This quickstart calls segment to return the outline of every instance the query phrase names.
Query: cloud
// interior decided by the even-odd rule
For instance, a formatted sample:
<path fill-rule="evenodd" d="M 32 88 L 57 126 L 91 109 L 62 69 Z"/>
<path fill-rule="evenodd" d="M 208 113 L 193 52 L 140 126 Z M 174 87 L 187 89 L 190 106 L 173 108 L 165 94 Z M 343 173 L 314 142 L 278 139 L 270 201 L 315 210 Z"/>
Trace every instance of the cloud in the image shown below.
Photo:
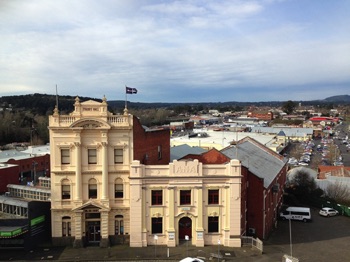
<path fill-rule="evenodd" d="M 308 88 L 322 88 L 317 94 L 332 95 L 336 92 L 344 94 L 344 87 L 349 85 L 350 62 L 346 55 L 350 52 L 349 37 L 345 26 L 350 22 L 346 12 L 349 5 L 341 1 L 333 5 L 318 6 L 318 15 L 314 18 L 305 16 L 296 3 L 288 1 L 207 1 L 203 0 L 173 1 L 91 1 L 35 1 L 14 0 L 5 2 L 0 11 L 0 33 L 2 40 L 0 44 L 0 95 L 25 94 L 32 92 L 54 93 L 56 83 L 60 94 L 102 97 L 105 93 L 108 99 L 124 99 L 124 85 L 138 87 L 138 96 L 132 96 L 133 100 L 149 102 L 160 101 L 170 102 L 189 101 L 228 101 L 237 99 L 257 101 L 278 100 L 293 93 L 293 97 L 304 100 L 313 99 L 312 92 L 300 92 Z M 303 9 L 314 7 L 304 4 Z"/>

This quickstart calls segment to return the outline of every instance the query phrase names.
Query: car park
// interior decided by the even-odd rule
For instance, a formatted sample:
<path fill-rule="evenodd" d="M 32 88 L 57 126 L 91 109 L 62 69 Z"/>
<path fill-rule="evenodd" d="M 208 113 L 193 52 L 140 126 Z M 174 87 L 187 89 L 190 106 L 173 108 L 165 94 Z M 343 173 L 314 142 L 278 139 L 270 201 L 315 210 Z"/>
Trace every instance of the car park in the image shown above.
<path fill-rule="evenodd" d="M 334 216 L 338 215 L 339 213 L 338 211 L 332 208 L 326 207 L 322 208 L 319 212 L 319 213 L 322 217 L 323 216 L 327 217 Z"/>

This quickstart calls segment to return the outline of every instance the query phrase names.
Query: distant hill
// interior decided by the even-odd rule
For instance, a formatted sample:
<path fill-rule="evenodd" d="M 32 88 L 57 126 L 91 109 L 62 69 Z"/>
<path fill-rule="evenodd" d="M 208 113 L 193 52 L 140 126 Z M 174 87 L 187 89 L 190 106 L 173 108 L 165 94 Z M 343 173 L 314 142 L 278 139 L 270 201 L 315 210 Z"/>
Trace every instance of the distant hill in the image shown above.
<path fill-rule="evenodd" d="M 324 101 L 329 102 L 333 102 L 331 103 L 338 102 L 343 102 L 350 103 L 350 95 L 337 95 L 339 96 L 335 96 L 329 97 L 324 99 Z"/>
<path fill-rule="evenodd" d="M 43 115 L 52 114 L 54 108 L 56 104 L 56 95 L 40 94 L 36 93 L 32 94 L 15 96 L 6 96 L 0 97 L 0 107 L 2 108 L 11 107 L 13 110 L 30 111 L 35 114 Z M 211 102 L 189 103 L 152 103 L 132 102 L 128 102 L 128 107 L 138 109 L 161 108 L 173 108 L 177 106 L 201 106 L 209 108 L 219 108 L 239 106 L 240 107 L 252 106 L 253 105 L 258 107 L 261 106 L 278 107 L 288 100 L 284 101 L 253 102 L 238 102 L 234 101 L 226 102 Z M 345 104 L 350 103 L 350 95 L 340 95 L 326 98 L 322 100 L 306 101 L 293 101 L 296 102 L 300 102 L 304 105 L 336 104 Z M 72 112 L 74 108 L 75 96 L 58 96 L 59 111 L 63 114 Z M 109 100 L 108 103 L 110 110 L 121 113 L 123 110 L 125 105 L 125 101 L 119 100 Z M 80 101 L 86 101 L 91 99 L 97 101 L 101 101 L 101 99 L 86 97 L 79 97 Z"/>

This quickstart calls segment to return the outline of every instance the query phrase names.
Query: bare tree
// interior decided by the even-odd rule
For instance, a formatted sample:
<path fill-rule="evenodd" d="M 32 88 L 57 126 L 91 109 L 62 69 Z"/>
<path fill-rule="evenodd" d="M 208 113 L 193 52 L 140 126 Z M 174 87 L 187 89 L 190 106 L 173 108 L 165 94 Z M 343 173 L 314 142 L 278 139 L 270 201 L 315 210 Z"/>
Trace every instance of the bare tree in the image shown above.
<path fill-rule="evenodd" d="M 325 193 L 327 197 L 334 200 L 339 203 L 344 204 L 349 204 L 350 202 L 350 188 L 339 181 L 334 182 L 336 183 L 332 183 L 326 188 Z"/>

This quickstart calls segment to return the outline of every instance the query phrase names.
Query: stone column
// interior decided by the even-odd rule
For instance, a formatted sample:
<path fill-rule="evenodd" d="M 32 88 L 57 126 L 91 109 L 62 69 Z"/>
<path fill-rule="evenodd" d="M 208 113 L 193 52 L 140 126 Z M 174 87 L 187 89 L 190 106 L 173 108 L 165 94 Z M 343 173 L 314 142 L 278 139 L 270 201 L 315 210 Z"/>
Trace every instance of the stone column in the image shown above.
<path fill-rule="evenodd" d="M 197 187 L 197 196 L 198 194 L 197 201 L 197 214 L 198 216 L 196 226 L 196 246 L 199 247 L 204 247 L 204 236 L 203 231 L 204 233 L 203 224 L 203 208 L 204 210 L 203 203 L 203 188 L 201 187 Z"/>
<path fill-rule="evenodd" d="M 175 247 L 176 245 L 176 237 L 177 239 L 175 232 L 175 212 L 174 214 L 175 206 L 175 192 L 174 187 L 168 187 L 168 200 L 169 198 L 168 205 L 168 210 L 169 217 L 168 215 L 169 220 L 168 233 L 168 242 L 167 246 L 171 247 Z"/>
<path fill-rule="evenodd" d="M 109 247 L 110 245 L 108 235 L 109 215 L 108 217 L 109 212 L 107 211 L 101 211 L 101 215 L 100 234 L 101 234 L 100 247 Z"/>
<path fill-rule="evenodd" d="M 108 200 L 108 151 L 107 153 L 108 148 L 108 144 L 107 142 L 103 142 L 101 143 L 102 147 L 102 189 L 101 200 Z"/>
<path fill-rule="evenodd" d="M 78 201 L 82 201 L 82 183 L 81 164 L 82 166 L 81 159 L 81 143 L 79 142 L 75 142 L 74 144 L 75 148 L 76 160 L 75 179 L 75 200 Z"/>
<path fill-rule="evenodd" d="M 80 248 L 84 246 L 83 241 L 83 231 L 85 234 L 85 225 L 83 225 L 83 221 L 82 217 L 83 213 L 82 209 L 74 212 L 74 223 L 75 235 L 75 239 L 73 243 L 73 247 L 76 248 Z"/>

